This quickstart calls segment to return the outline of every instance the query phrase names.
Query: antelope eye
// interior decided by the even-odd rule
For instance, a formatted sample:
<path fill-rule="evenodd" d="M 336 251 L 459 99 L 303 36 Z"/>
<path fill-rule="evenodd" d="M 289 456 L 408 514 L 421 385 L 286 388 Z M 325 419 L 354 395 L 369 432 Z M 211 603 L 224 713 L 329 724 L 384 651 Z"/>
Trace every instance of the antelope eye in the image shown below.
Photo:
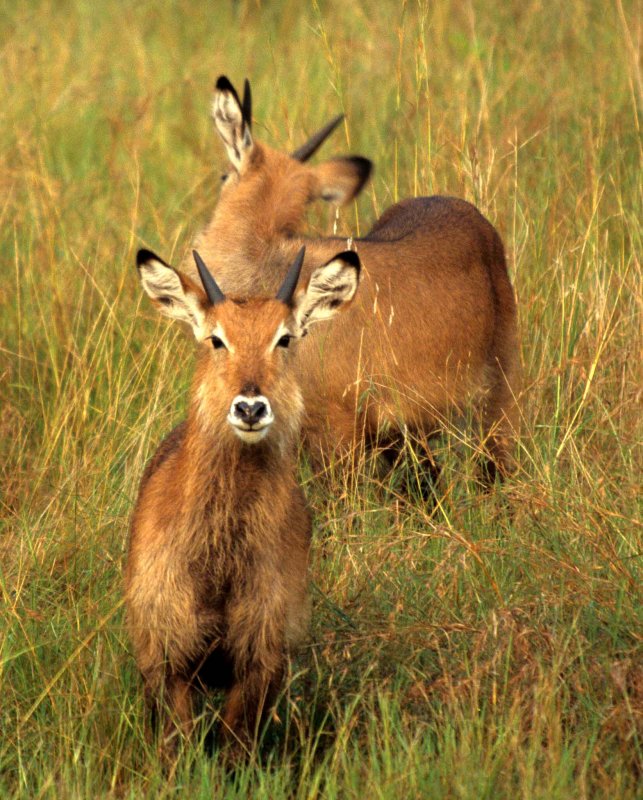
<path fill-rule="evenodd" d="M 225 345 L 222 339 L 215 335 L 212 335 L 210 338 L 212 342 L 213 348 L 216 350 L 223 348 L 225 348 Z"/>
<path fill-rule="evenodd" d="M 290 334 L 284 334 L 277 342 L 277 346 L 285 348 L 288 348 L 292 337 Z"/>

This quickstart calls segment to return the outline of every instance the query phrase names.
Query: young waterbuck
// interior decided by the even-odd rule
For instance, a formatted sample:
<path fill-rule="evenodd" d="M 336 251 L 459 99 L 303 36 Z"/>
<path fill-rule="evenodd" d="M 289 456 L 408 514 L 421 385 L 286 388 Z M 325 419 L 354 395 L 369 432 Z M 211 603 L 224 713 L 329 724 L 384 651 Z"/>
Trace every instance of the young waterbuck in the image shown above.
<path fill-rule="evenodd" d="M 223 735 L 248 746 L 280 685 L 288 651 L 304 637 L 308 621 L 307 568 L 311 524 L 303 493 L 295 480 L 296 458 L 303 404 L 296 374 L 299 340 L 314 322 L 332 317 L 352 300 L 358 285 L 360 265 L 355 252 L 341 252 L 311 274 L 304 291 L 295 292 L 304 256 L 302 247 L 275 298 L 226 298 L 196 252 L 197 282 L 182 274 L 145 249 L 138 252 L 137 263 L 142 286 L 163 315 L 189 323 L 200 346 L 187 417 L 161 444 L 144 472 L 132 521 L 125 577 L 127 624 L 149 702 L 162 719 L 164 753 L 172 754 L 179 731 L 188 735 L 193 725 L 192 696 L 196 689 L 218 687 L 228 690 L 222 717 Z"/>
<path fill-rule="evenodd" d="M 407 434 L 425 439 L 437 431 L 446 420 L 472 410 L 491 475 L 511 468 L 518 414 L 519 364 L 516 306 L 501 239 L 492 225 L 470 203 L 452 197 L 432 196 L 404 200 L 388 209 L 365 237 L 353 241 L 363 265 L 360 294 L 350 309 L 332 328 L 315 331 L 302 345 L 297 367 L 305 405 L 304 436 L 313 454 L 350 450 L 357 441 L 394 445 Z M 252 134 L 250 93 L 247 81 L 243 103 L 225 76 L 217 81 L 213 103 L 213 121 L 224 143 L 230 164 L 212 219 L 194 244 L 214 268 L 224 291 L 245 291 L 259 284 L 264 291 L 275 291 L 299 247 L 306 245 L 305 277 L 342 246 L 337 237 L 303 238 L 299 233 L 308 203 L 320 197 L 340 206 L 356 197 L 370 174 L 371 162 L 361 157 L 337 158 L 312 166 L 306 162 L 340 120 L 335 120 L 290 156 L 256 140 Z"/>

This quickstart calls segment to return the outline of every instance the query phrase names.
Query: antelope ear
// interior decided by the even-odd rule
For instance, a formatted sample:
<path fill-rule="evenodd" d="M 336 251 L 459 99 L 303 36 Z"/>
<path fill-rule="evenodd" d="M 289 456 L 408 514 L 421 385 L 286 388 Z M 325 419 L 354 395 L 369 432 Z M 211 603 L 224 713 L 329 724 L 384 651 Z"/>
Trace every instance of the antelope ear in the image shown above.
<path fill-rule="evenodd" d="M 137 254 L 137 266 L 142 287 L 162 315 L 190 324 L 197 339 L 203 338 L 205 319 L 205 298 L 202 291 L 188 278 L 182 275 L 152 252 L 147 250 L 139 250 Z"/>
<path fill-rule="evenodd" d="M 331 318 L 351 302 L 357 290 L 359 282 L 360 262 L 358 255 L 352 251 L 346 251 L 337 255 L 326 264 L 314 270 L 305 290 L 295 297 L 293 312 L 298 336 L 304 336 L 311 324 Z"/>
<path fill-rule="evenodd" d="M 348 156 L 323 162 L 311 168 L 317 179 L 317 192 L 316 196 L 338 206 L 346 204 L 356 197 L 364 186 L 371 174 L 373 166 L 371 161 L 360 156 Z"/>
<path fill-rule="evenodd" d="M 251 106 L 249 86 L 247 86 L 244 97 L 244 105 L 242 106 L 236 91 L 228 79 L 224 76 L 220 76 L 217 81 L 213 97 L 211 114 L 217 131 L 224 143 L 228 157 L 232 165 L 238 172 L 242 172 L 249 160 L 254 145 L 251 130 L 251 119 L 246 119 L 246 115 L 251 114 Z"/>

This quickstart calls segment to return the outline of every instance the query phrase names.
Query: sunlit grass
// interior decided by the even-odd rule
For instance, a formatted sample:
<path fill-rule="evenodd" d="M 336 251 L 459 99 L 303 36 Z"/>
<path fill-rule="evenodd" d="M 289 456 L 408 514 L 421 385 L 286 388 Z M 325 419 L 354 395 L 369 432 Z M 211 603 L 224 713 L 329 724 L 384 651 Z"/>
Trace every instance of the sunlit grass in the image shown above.
<path fill-rule="evenodd" d="M 0 235 L 0 496 L 1 686 L 0 795 L 8 797 L 287 797 L 635 798 L 643 767 L 643 655 L 641 647 L 641 269 L 641 2 L 542 4 L 456 2 L 236 3 L 91 4 L 42 2 L 6 4 L 1 18 Z M 136 247 L 147 246 L 178 262 L 216 202 L 223 155 L 208 118 L 209 94 L 219 73 L 253 83 L 256 136 L 288 149 L 341 109 L 347 123 L 324 152 L 361 152 L 375 161 L 375 178 L 354 207 L 342 210 L 337 225 L 344 234 L 363 232 L 392 201 L 414 194 L 447 193 L 471 199 L 496 224 L 506 244 L 519 305 L 525 379 L 519 464 L 515 478 L 489 496 L 476 485 L 475 446 L 456 429 L 436 445 L 442 474 L 426 504 L 412 442 L 399 474 L 383 482 L 370 462 L 354 474 L 333 466 L 322 483 L 303 462 L 301 476 L 316 517 L 311 571 L 314 613 L 310 644 L 293 664 L 280 709 L 281 723 L 267 731 L 261 761 L 231 775 L 196 742 L 168 782 L 145 738 L 140 686 L 122 624 L 121 577 L 128 522 L 139 477 L 154 447 L 184 412 L 192 344 L 187 336 L 162 322 L 142 299 L 133 266 Z M 330 232 L 334 214 L 323 207 L 311 213 L 310 230 Z M 203 716 L 217 715 L 214 697 Z"/>

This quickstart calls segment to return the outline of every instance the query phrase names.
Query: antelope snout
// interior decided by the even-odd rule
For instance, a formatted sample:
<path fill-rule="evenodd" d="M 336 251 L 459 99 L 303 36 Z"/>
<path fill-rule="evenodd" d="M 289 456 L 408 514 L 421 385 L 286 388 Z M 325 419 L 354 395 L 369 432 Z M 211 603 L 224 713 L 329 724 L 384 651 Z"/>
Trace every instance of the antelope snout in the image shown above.
<path fill-rule="evenodd" d="M 257 400 L 253 402 L 239 401 L 234 404 L 234 409 L 235 417 L 251 427 L 256 423 L 266 416 L 268 408 L 267 404 L 262 400 Z"/>
<path fill-rule="evenodd" d="M 252 443 L 259 441 L 266 435 L 270 426 L 274 420 L 274 416 L 268 398 L 262 395 L 253 396 L 237 395 L 232 402 L 227 419 L 234 429 L 236 434 L 245 442 Z"/>

